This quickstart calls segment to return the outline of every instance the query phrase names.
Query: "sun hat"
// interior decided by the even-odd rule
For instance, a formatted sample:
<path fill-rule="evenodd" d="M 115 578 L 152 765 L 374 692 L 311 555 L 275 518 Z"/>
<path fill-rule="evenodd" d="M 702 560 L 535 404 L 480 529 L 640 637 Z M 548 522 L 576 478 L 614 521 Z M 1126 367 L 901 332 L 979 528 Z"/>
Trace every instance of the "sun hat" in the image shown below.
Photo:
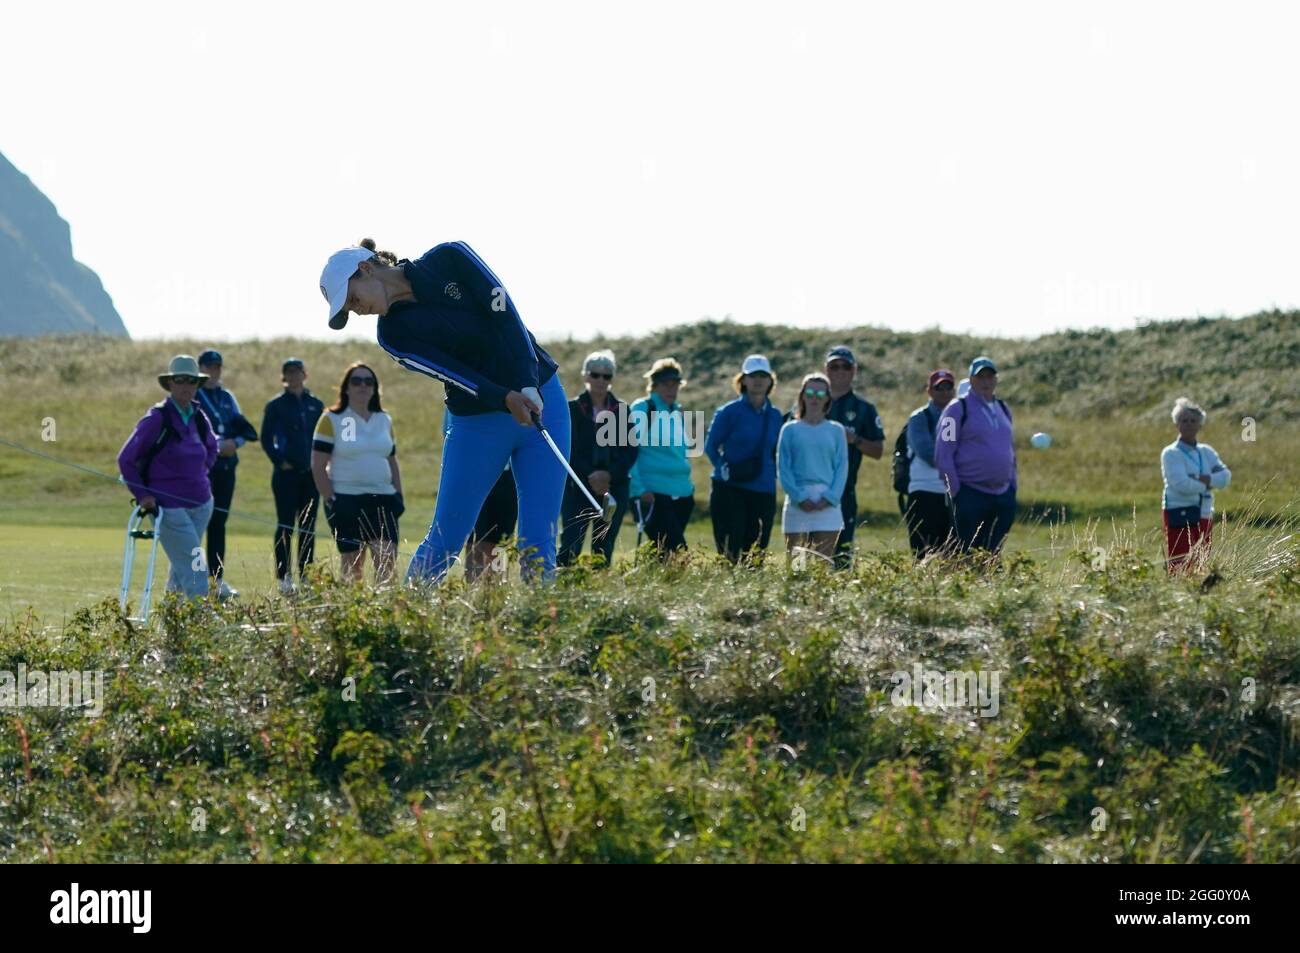
<path fill-rule="evenodd" d="M 168 371 L 158 375 L 158 380 L 161 387 L 166 390 L 170 390 L 170 383 L 172 378 L 178 376 L 190 376 L 196 378 L 200 384 L 208 380 L 210 376 L 200 372 L 197 361 L 192 355 L 182 354 L 171 358 Z"/>

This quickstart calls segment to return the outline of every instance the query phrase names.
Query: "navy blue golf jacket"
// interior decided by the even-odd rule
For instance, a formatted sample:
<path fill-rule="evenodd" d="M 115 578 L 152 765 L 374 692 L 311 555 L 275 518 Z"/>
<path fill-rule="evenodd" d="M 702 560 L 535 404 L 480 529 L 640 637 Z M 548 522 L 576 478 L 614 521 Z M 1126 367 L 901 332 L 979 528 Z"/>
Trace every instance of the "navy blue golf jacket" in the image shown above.
<path fill-rule="evenodd" d="M 440 244 L 415 261 L 399 261 L 417 300 L 395 302 L 377 324 L 377 343 L 402 366 L 445 382 L 447 408 L 456 415 L 469 415 L 506 410 L 505 399 L 508 391 L 544 385 L 556 373 L 557 365 L 526 328 L 498 278 L 464 241 Z"/>

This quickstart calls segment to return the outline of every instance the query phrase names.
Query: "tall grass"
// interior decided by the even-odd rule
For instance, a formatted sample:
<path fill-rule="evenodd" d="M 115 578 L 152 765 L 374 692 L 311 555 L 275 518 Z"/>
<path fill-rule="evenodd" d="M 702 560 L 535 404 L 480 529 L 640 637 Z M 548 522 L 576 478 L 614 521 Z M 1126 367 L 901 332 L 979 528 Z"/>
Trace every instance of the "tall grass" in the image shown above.
<path fill-rule="evenodd" d="M 60 710 L 7 711 L 0 749 L 0 859 L 30 861 L 773 861 L 1275 862 L 1300 858 L 1300 575 L 1295 538 L 1274 548 L 1281 558 L 1267 567 L 1226 538 L 1219 584 L 1203 592 L 1200 576 L 1169 579 L 1158 562 L 1141 558 L 1127 527 L 1103 541 L 1110 555 L 1101 569 L 1092 563 L 1095 530 L 1065 539 L 1063 561 L 1020 555 L 993 566 L 868 553 L 850 574 L 789 570 L 779 558 L 756 571 L 734 571 L 710 556 L 601 572 L 582 564 L 547 586 L 449 584 L 435 592 L 347 587 L 323 576 L 300 598 L 205 607 L 165 601 L 156 629 L 130 628 L 108 602 L 82 611 L 59 633 L 31 616 L 0 628 L 0 668 L 99 669 L 109 673 L 106 713 L 96 720 Z M 917 666 L 945 672 L 1000 672 L 1000 704 L 993 718 L 969 707 L 898 707 L 892 678 Z"/>

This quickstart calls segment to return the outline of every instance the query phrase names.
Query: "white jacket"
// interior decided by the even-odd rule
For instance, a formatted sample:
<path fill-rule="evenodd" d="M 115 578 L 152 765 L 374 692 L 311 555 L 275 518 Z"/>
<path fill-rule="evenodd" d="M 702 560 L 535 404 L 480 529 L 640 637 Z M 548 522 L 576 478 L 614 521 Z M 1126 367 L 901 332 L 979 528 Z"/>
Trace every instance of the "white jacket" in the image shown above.
<path fill-rule="evenodd" d="M 1213 489 L 1228 487 L 1232 473 L 1222 462 L 1216 451 L 1207 444 L 1199 443 L 1194 447 L 1184 444 L 1180 438 L 1161 451 L 1161 467 L 1164 484 L 1163 507 L 1167 509 L 1184 507 L 1201 504 L 1201 519 L 1208 519 L 1213 513 Z M 1197 477 L 1202 474 L 1210 476 L 1210 486 L 1206 487 Z"/>

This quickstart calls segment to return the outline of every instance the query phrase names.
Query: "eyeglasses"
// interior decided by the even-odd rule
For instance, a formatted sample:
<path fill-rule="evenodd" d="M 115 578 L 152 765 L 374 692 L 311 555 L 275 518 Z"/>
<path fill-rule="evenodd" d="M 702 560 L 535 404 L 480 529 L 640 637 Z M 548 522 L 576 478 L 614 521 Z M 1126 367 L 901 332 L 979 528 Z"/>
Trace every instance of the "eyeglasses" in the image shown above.
<path fill-rule="evenodd" d="M 823 389 L 805 388 L 803 394 L 806 396 L 821 398 L 825 398 L 829 395 L 827 390 Z"/>
<path fill-rule="evenodd" d="M 198 378 L 186 375 L 176 375 L 171 378 L 171 382 L 175 384 L 198 384 L 199 382 Z"/>
<path fill-rule="evenodd" d="M 601 373 L 592 371 L 594 372 L 588 372 L 588 376 L 594 379 L 605 380 L 607 381 L 612 379 L 614 375 L 611 373 Z"/>
<path fill-rule="evenodd" d="M 374 377 L 364 376 L 352 376 L 349 381 L 350 384 L 357 386 L 367 386 L 372 387 L 376 385 L 376 380 Z"/>

